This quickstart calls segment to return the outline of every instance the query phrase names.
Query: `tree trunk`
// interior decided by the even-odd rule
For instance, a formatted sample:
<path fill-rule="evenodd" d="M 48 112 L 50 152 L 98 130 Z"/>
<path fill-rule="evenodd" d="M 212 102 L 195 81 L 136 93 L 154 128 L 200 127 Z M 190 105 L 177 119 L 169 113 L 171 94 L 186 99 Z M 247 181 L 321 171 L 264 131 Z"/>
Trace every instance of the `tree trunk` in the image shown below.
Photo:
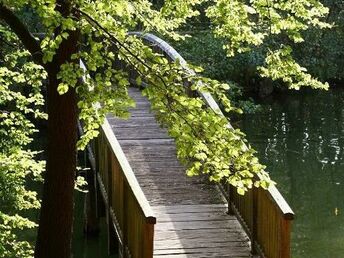
<path fill-rule="evenodd" d="M 76 146 L 77 134 L 76 125 L 77 117 L 75 92 L 72 90 L 63 96 L 59 96 L 56 88 L 58 81 L 54 78 L 49 78 L 48 101 L 48 113 L 49 117 L 48 124 L 48 134 L 47 163 L 43 193 L 41 213 L 35 253 L 35 257 L 40 258 L 65 258 L 70 257 L 73 217 L 73 195 L 76 161 Z"/>
<path fill-rule="evenodd" d="M 11 10 L 0 3 L 0 18 L 6 22 L 21 40 L 26 48 L 29 50 L 35 62 L 42 65 L 48 73 L 48 95 L 47 99 L 48 109 L 48 136 L 47 161 L 40 220 L 35 252 L 35 258 L 67 258 L 71 256 L 71 247 L 73 216 L 73 194 L 76 165 L 77 118 L 77 103 L 75 90 L 72 87 L 67 94 L 60 96 L 57 91 L 57 87 L 59 83 L 57 77 L 61 64 L 65 63 L 71 60 L 71 55 L 78 51 L 79 34 L 79 30 L 69 31 L 69 37 L 62 42 L 52 62 L 47 64 L 42 63 L 42 50 L 38 41 L 31 35 L 26 26 Z M 56 0 L 56 8 L 64 17 L 68 17 L 71 12 L 71 0 Z M 78 19 L 78 14 L 74 14 L 74 19 Z M 59 28 L 56 31 L 56 35 L 60 33 Z"/>
<path fill-rule="evenodd" d="M 69 32 L 69 37 L 61 43 L 53 61 L 48 66 L 48 79 L 49 77 L 47 98 L 48 110 L 48 134 L 47 161 L 41 211 L 38 234 L 36 245 L 35 254 L 35 258 L 67 258 L 71 256 L 71 248 L 73 217 L 73 195 L 77 152 L 76 148 L 77 134 L 77 102 L 75 88 L 70 88 L 67 94 L 61 95 L 58 94 L 57 87 L 60 82 L 57 78 L 57 74 L 60 69 L 61 64 L 69 61 L 72 54 L 78 51 L 79 34 L 77 30 Z"/>

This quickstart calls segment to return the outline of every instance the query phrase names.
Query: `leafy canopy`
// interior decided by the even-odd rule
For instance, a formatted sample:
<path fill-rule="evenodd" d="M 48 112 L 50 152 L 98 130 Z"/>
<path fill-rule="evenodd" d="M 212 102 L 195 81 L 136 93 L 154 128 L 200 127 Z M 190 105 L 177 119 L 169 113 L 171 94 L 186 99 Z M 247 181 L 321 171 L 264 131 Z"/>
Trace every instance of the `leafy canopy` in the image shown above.
<path fill-rule="evenodd" d="M 233 56 L 237 53 L 247 52 L 256 48 L 263 47 L 266 53 L 265 65 L 259 69 L 263 77 L 269 77 L 275 80 L 279 79 L 283 81 L 291 88 L 298 89 L 302 86 L 309 86 L 313 88 L 319 88 L 326 89 L 330 86 L 326 83 L 322 83 L 307 74 L 307 69 L 298 65 L 292 55 L 292 47 L 304 41 L 303 32 L 310 28 L 317 27 L 323 29 L 330 28 L 331 24 L 321 20 L 328 14 L 329 9 L 323 5 L 320 1 L 314 0 L 283 0 L 279 1 L 269 0 L 253 0 L 249 1 L 235 0 L 231 1 L 219 0 L 216 4 L 208 8 L 207 13 L 208 17 L 215 23 L 214 32 L 216 36 L 224 38 L 229 41 L 224 46 L 229 56 Z"/>

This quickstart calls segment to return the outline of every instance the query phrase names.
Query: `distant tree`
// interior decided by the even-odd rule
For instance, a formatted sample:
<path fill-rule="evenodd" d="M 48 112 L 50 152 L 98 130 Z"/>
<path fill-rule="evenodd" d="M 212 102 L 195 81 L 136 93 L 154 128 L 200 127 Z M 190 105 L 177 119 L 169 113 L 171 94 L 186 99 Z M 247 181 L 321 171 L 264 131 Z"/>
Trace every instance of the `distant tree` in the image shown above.
<path fill-rule="evenodd" d="M 119 60 L 134 68 L 140 76 L 137 81 L 147 81 L 151 86 L 144 91 L 152 101 L 154 109 L 168 115 L 159 117 L 160 121 L 169 126 L 169 133 L 177 139 L 178 155 L 188 167 L 188 175 L 206 174 L 214 181 L 224 180 L 237 187 L 239 194 L 254 186 L 268 187 L 270 180 L 251 148 L 245 149 L 242 141 L 244 137 L 241 131 L 227 128 L 227 121 L 208 109 L 204 109 L 200 98 L 188 98 L 185 93 L 183 81 L 189 80 L 192 89 L 199 89 L 214 93 L 227 112 L 236 111 L 224 94 L 229 86 L 187 72 L 178 63 L 170 64 L 163 57 L 153 53 L 138 37 L 128 36 L 127 32 L 138 27 L 177 39 L 182 37 L 175 31 L 190 18 L 199 14 L 197 7 L 205 0 L 166 0 L 160 9 L 154 9 L 149 1 L 105 0 L 80 1 L 76 0 L 16 0 L 0 0 L 0 17 L 4 26 L 0 35 L 6 35 L 12 30 L 37 66 L 31 73 L 47 77 L 48 135 L 47 160 L 40 220 L 35 252 L 35 257 L 70 257 L 73 214 L 73 192 L 76 164 L 76 146 L 83 149 L 89 140 L 97 136 L 99 127 L 108 111 L 122 117 L 128 116 L 127 108 L 134 105 L 127 92 L 129 83 L 127 74 L 113 64 Z M 301 32 L 310 26 L 329 27 L 320 20 L 329 11 L 316 0 L 291 0 L 277 1 L 255 0 L 250 2 L 235 0 L 217 0 L 207 8 L 206 14 L 213 23 L 215 34 L 228 40 L 225 47 L 229 56 L 258 47 L 264 43 L 269 43 L 265 65 L 260 68 L 262 75 L 285 81 L 293 89 L 304 85 L 320 89 L 328 86 L 312 78 L 293 59 L 291 45 L 284 42 L 299 42 L 303 40 Z M 16 14 L 23 8 L 31 8 L 37 15 L 45 31 L 45 36 L 42 42 L 33 37 L 27 26 Z M 81 58 L 93 76 L 87 78 L 84 84 L 79 83 L 85 72 L 78 64 Z M 77 118 L 84 122 L 85 133 L 77 145 Z M 9 87 L 16 87 L 17 81 L 5 74 L 0 74 L 0 78 Z M 13 67 L 18 68 L 18 59 L 22 54 L 21 48 L 15 45 L 12 53 L 16 56 Z M 30 73 L 20 68 L 24 78 L 30 82 Z M 2 69 L 6 69 L 6 64 L 2 62 Z M 6 43 L 10 43 L 8 39 L 2 36 Z M 256 174 L 261 180 L 254 180 Z M 6 88 L 3 95 L 11 90 Z M 37 69 L 44 72 L 36 73 Z M 283 36 L 286 40 L 280 41 Z"/>

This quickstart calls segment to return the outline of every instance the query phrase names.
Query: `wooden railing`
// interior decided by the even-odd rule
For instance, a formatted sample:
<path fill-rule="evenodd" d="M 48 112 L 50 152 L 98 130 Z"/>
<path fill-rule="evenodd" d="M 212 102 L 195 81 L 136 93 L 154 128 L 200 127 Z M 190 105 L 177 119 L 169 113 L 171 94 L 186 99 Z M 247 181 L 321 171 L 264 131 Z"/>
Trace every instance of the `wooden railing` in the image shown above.
<path fill-rule="evenodd" d="M 115 135 L 107 119 L 105 121 L 101 128 L 99 137 L 95 141 L 92 147 L 88 146 L 89 157 L 92 169 L 95 172 L 97 185 L 105 205 L 106 215 L 110 234 L 108 236 L 110 237 L 109 241 L 112 248 L 118 247 L 120 257 L 143 258 L 153 258 L 154 225 L 156 224 L 156 218 L 145 196 L 142 191 Z M 85 69 L 83 64 L 80 65 Z"/>
<path fill-rule="evenodd" d="M 147 200 L 142 191 L 126 158 L 108 122 L 106 120 L 102 127 L 100 135 L 97 139 L 96 156 L 96 166 L 98 169 L 98 181 L 101 186 L 101 191 L 106 203 L 110 217 L 117 234 L 121 249 L 121 253 L 124 257 L 143 258 L 151 258 L 153 254 L 153 244 L 154 226 L 156 219 Z"/>
<path fill-rule="evenodd" d="M 290 250 L 290 241 L 291 223 L 294 217 L 294 213 L 275 186 L 272 186 L 267 190 L 259 188 L 253 188 L 243 196 L 239 195 L 234 187 L 227 185 L 218 185 L 228 201 L 229 212 L 236 215 L 246 231 L 251 240 L 252 250 L 253 255 L 257 253 L 266 258 L 287 258 L 291 257 Z M 130 34 L 132 34 L 142 38 L 145 42 L 151 46 L 153 50 L 165 56 L 171 62 L 178 60 L 187 70 L 186 62 L 181 55 L 166 42 L 152 34 L 144 34 L 139 32 L 135 32 Z M 208 93 L 198 92 L 198 96 L 202 98 L 208 106 L 220 115 L 224 116 L 218 105 L 212 96 Z M 229 123 L 228 127 L 232 127 Z M 194 72 L 189 70 L 190 73 Z"/>
<path fill-rule="evenodd" d="M 252 244 L 252 252 L 257 253 L 265 257 L 280 258 L 291 257 L 290 250 L 290 240 L 291 222 L 294 218 L 294 214 L 275 186 L 271 186 L 267 191 L 261 188 L 254 188 L 249 191 L 243 196 L 237 194 L 235 188 L 229 185 L 227 192 L 227 199 L 229 203 L 229 211 L 237 216 L 250 237 Z"/>

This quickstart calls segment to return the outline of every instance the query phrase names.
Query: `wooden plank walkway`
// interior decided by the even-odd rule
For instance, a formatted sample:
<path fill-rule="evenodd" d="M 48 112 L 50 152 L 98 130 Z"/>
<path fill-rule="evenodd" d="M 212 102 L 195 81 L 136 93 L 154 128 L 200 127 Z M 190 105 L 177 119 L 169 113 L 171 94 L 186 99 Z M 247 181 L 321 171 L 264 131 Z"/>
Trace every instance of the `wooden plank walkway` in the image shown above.
<path fill-rule="evenodd" d="M 131 110 L 131 118 L 127 120 L 120 120 L 108 115 L 108 120 L 133 170 L 142 189 L 157 217 L 157 223 L 155 227 L 154 244 L 154 257 L 168 257 L 172 258 L 193 257 L 236 257 L 251 257 L 248 237 L 235 217 L 226 214 L 227 205 L 216 187 L 200 177 L 189 178 L 185 174 L 185 169 L 177 160 L 174 141 L 167 134 L 165 129 L 160 128 L 150 110 L 150 105 L 147 99 L 143 97 L 138 89 L 130 88 L 130 94 L 136 101 L 136 108 Z"/>

